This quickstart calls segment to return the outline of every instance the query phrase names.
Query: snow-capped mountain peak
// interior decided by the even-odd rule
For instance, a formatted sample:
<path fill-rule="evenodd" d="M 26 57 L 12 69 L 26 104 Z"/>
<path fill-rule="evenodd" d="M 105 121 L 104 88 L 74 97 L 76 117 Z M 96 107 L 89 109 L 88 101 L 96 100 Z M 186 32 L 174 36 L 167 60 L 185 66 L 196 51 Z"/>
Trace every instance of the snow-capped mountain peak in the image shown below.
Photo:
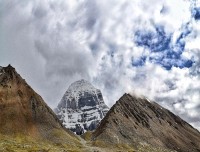
<path fill-rule="evenodd" d="M 105 115 L 109 109 L 108 108 L 105 104 L 103 100 L 103 97 L 100 90 L 95 88 L 92 84 L 85 80 L 81 79 L 81 80 L 75 82 L 71 84 L 65 93 L 57 107 L 56 112 L 59 118 L 63 123 L 65 126 L 78 134 L 80 134 L 87 130 L 94 130 Z"/>

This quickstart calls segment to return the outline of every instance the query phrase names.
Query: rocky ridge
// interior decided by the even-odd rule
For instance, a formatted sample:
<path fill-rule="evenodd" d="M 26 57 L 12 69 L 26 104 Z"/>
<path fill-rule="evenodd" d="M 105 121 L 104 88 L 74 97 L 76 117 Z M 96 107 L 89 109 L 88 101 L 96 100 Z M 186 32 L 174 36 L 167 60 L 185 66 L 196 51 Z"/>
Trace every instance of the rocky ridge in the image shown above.
<path fill-rule="evenodd" d="M 95 142 L 100 142 L 106 145 L 116 145 L 121 144 L 132 147 L 139 147 L 142 145 L 150 145 L 154 147 L 174 150 L 180 152 L 200 152 L 200 132 L 179 117 L 173 114 L 173 113 L 154 102 L 149 102 L 149 100 L 145 98 L 136 97 L 129 94 L 124 94 L 116 103 L 110 110 L 101 122 L 99 126 L 92 135 L 91 139 Z"/>

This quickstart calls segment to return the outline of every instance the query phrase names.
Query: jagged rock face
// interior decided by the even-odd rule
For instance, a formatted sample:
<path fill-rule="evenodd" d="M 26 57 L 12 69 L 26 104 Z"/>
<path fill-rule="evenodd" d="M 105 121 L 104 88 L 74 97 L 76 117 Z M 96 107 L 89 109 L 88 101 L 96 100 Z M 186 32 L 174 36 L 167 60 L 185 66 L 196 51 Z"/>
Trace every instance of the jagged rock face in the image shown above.
<path fill-rule="evenodd" d="M 136 147 L 140 144 L 149 144 L 153 146 L 175 150 L 179 152 L 200 152 L 200 132 L 199 132 L 186 122 L 166 109 L 153 102 L 149 102 L 149 100 L 145 98 L 140 98 L 125 94 L 116 103 L 110 110 L 101 122 L 99 127 L 95 131 L 92 136 L 93 141 L 100 141 L 111 144 L 127 144 Z"/>
<path fill-rule="evenodd" d="M 88 130 L 92 131 L 93 130 L 97 127 L 99 123 L 103 118 L 106 114 L 109 109 L 108 108 L 105 104 L 100 90 L 98 89 L 97 89 L 88 82 L 84 80 L 80 80 L 71 84 L 61 100 L 56 110 L 55 110 L 59 119 L 63 122 L 63 125 L 70 129 L 74 132 L 79 135 Z"/>
<path fill-rule="evenodd" d="M 20 134 L 29 136 L 35 138 L 42 138 L 56 142 L 64 141 L 66 137 L 69 139 L 68 141 L 73 143 L 75 137 L 72 132 L 63 127 L 59 120 L 51 109 L 47 105 L 43 100 L 21 77 L 10 64 L 8 67 L 0 67 L 0 134 L 11 135 Z M 62 136 L 58 136 L 59 133 Z"/>

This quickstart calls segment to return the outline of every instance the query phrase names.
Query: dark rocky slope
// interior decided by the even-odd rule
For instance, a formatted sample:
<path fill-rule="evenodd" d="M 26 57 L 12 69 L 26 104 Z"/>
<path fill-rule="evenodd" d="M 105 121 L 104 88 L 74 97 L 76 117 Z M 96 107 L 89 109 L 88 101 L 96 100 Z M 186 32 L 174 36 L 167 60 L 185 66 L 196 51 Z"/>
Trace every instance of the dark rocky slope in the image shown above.
<path fill-rule="evenodd" d="M 125 144 L 129 146 L 138 147 L 141 145 L 148 145 L 175 150 L 179 152 L 200 152 L 200 132 L 179 117 L 175 115 L 168 110 L 164 108 L 153 102 L 149 102 L 146 98 L 138 98 L 129 94 L 124 94 L 116 103 L 110 110 L 101 122 L 100 125 L 92 135 L 92 140 L 95 142 L 99 142 L 104 143 L 107 145 Z"/>

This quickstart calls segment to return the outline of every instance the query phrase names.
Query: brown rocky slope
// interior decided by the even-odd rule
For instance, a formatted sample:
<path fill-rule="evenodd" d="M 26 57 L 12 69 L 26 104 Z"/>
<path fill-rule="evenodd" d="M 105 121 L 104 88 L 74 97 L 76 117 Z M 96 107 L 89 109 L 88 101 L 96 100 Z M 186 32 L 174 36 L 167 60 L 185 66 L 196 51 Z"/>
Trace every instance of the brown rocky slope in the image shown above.
<path fill-rule="evenodd" d="M 70 131 L 64 128 L 56 116 L 43 100 L 25 81 L 16 71 L 13 67 L 9 65 L 8 67 L 0 67 L 0 136 L 12 136 L 12 139 L 20 137 L 26 138 L 26 139 L 30 138 L 37 142 L 39 140 L 51 142 L 55 144 L 64 144 L 72 146 L 78 146 L 75 144 L 79 144 L 78 138 Z"/>
<path fill-rule="evenodd" d="M 92 139 L 94 143 L 101 143 L 101 145 L 112 145 L 114 146 L 119 144 L 124 145 L 131 147 L 135 147 L 139 148 L 143 145 L 150 145 L 154 147 L 166 148 L 167 149 L 175 150 L 179 152 L 200 152 L 200 132 L 199 132 L 186 122 L 166 109 L 153 102 L 149 102 L 146 98 L 141 98 L 133 96 L 129 94 L 124 94 L 116 103 L 110 110 L 101 122 L 100 125 L 92 135 Z"/>

